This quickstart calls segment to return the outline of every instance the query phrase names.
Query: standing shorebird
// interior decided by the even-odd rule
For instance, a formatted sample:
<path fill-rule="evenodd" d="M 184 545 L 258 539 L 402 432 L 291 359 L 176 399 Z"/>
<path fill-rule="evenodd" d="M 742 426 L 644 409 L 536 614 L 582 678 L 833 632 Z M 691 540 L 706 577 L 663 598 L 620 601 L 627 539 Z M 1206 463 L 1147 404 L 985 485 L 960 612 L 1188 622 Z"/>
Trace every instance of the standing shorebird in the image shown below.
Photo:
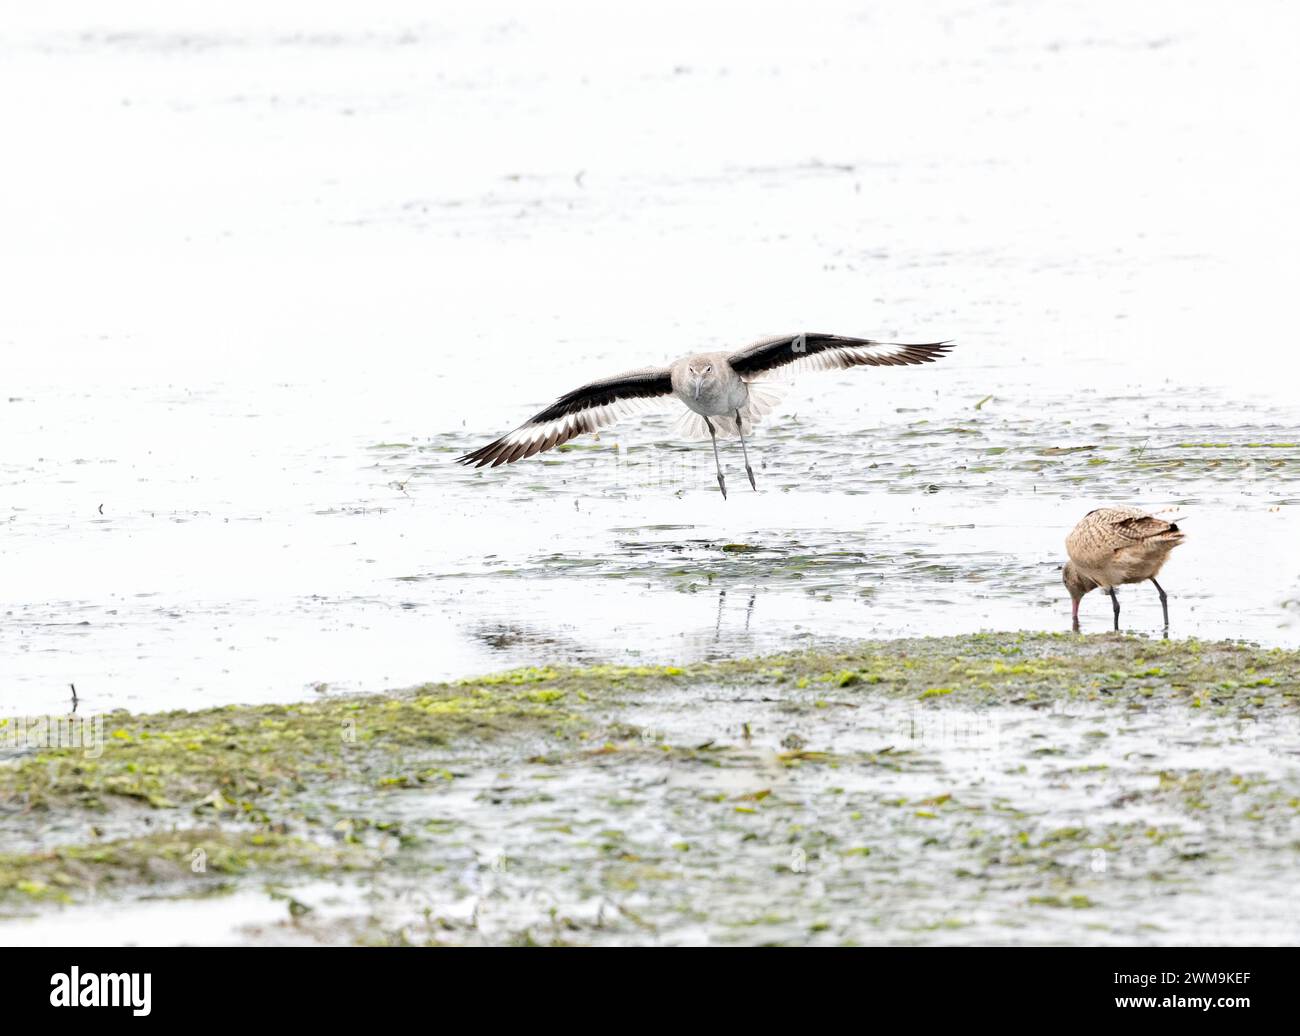
<path fill-rule="evenodd" d="M 1118 632 L 1120 609 L 1116 589 L 1119 585 L 1149 581 L 1156 587 L 1162 607 L 1165 629 L 1169 624 L 1167 595 L 1155 578 L 1174 547 L 1183 541 L 1184 534 L 1177 525 L 1131 508 L 1101 508 L 1088 513 L 1066 538 L 1066 549 L 1070 559 L 1064 567 L 1063 580 L 1071 595 L 1073 607 L 1073 628 L 1079 630 L 1079 605 L 1083 595 L 1099 587 L 1112 598 L 1114 629 Z"/>
<path fill-rule="evenodd" d="M 739 436 L 750 486 L 756 490 L 755 478 L 748 460 L 745 436 L 757 418 L 769 412 L 777 400 L 775 392 L 755 383 L 786 372 L 929 363 L 941 358 L 953 345 L 949 342 L 918 344 L 885 343 L 836 335 L 808 333 L 767 338 L 736 352 L 695 354 L 661 368 L 647 368 L 595 381 L 565 394 L 521 426 L 489 444 L 457 459 L 459 463 L 478 466 L 512 463 L 550 449 L 583 433 L 593 431 L 648 402 L 679 400 L 687 409 L 681 429 L 688 435 L 701 437 L 700 424 L 712 440 L 720 492 L 726 498 L 726 486 L 717 445 L 718 436 Z"/>

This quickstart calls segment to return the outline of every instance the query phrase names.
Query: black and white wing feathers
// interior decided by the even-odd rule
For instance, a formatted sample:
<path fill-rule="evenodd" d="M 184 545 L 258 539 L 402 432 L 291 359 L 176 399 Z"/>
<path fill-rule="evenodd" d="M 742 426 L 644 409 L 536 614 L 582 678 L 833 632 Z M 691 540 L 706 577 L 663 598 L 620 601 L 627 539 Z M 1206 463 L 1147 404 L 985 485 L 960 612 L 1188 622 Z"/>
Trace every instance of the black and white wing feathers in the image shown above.
<path fill-rule="evenodd" d="M 459 458 L 458 463 L 480 467 L 512 463 L 550 449 L 579 435 L 610 424 L 619 417 L 642 408 L 647 403 L 673 394 L 669 368 L 646 368 L 592 382 L 563 395 L 524 424 L 491 443 Z"/>
<path fill-rule="evenodd" d="M 934 362 L 955 346 L 950 342 L 914 344 L 889 343 L 830 334 L 806 333 L 764 339 L 731 354 L 729 360 L 733 368 L 749 381 L 777 374 L 782 375 L 811 370 L 833 370 L 865 365 L 880 366 L 907 365 Z"/>

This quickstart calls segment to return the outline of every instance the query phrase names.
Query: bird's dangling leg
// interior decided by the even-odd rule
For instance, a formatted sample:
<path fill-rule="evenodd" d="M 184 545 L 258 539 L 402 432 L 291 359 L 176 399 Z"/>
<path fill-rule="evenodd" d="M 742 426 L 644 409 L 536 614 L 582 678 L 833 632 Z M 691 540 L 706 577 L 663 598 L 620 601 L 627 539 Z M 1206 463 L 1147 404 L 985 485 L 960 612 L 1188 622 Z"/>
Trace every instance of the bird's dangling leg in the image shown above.
<path fill-rule="evenodd" d="M 1167 603 L 1167 594 L 1153 576 L 1150 580 L 1158 591 L 1163 613 L 1164 626 L 1167 631 L 1169 624 L 1169 617 Z"/>
<path fill-rule="evenodd" d="M 715 462 L 717 469 L 717 479 L 724 501 L 726 498 L 726 492 L 725 479 L 721 467 L 720 460 L 715 431 L 712 423 L 706 416 L 704 420 L 710 434 L 713 446 L 715 457 Z"/>
<path fill-rule="evenodd" d="M 752 489 L 756 492 L 756 486 L 754 474 L 748 460 L 747 449 L 743 434 L 743 426 L 740 411 L 737 409 L 736 414 L 737 425 L 745 461 L 745 467 Z"/>
<path fill-rule="evenodd" d="M 1118 599 L 1116 588 L 1112 587 L 1106 590 L 1112 600 L 1114 619 L 1114 630 L 1118 633 L 1119 628 L 1120 605 Z"/>

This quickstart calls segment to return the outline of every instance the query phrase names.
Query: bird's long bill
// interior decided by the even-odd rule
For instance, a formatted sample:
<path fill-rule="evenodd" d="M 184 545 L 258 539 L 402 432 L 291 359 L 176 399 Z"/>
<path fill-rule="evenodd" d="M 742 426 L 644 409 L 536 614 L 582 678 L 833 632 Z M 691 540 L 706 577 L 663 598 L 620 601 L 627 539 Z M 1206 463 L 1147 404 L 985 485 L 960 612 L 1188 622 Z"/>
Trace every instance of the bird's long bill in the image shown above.
<path fill-rule="evenodd" d="M 693 393 L 694 398 L 698 401 L 702 386 L 702 379 L 697 379 L 694 384 Z"/>

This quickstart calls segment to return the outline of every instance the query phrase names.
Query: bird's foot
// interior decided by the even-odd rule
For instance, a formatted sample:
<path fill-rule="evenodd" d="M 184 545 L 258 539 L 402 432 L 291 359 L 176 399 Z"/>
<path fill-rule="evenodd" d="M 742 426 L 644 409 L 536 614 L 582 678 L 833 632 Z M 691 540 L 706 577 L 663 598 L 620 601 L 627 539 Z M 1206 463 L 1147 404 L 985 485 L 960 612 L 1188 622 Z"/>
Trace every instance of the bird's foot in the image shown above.
<path fill-rule="evenodd" d="M 750 465 L 746 464 L 745 468 L 752 488 L 756 492 L 756 483 L 754 474 Z"/>
<path fill-rule="evenodd" d="M 722 496 L 725 501 L 727 494 L 725 480 L 723 475 L 720 472 L 717 476 L 718 482 Z"/>

